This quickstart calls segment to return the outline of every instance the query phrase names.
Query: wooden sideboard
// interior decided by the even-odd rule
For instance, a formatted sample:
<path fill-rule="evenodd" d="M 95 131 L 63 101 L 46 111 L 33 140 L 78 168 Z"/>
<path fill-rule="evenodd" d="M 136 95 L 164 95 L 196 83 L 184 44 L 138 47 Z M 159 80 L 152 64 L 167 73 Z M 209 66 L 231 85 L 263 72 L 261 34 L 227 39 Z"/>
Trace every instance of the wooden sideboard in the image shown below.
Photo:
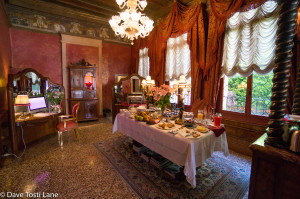
<path fill-rule="evenodd" d="M 71 109 L 76 103 L 80 102 L 78 117 L 78 121 L 82 121 L 97 120 L 99 119 L 98 112 L 99 100 L 97 97 L 97 84 L 96 71 L 98 67 L 85 64 L 89 62 L 79 62 L 78 65 L 69 65 L 70 76 L 70 90 L 69 97 L 69 103 Z"/>
<path fill-rule="evenodd" d="M 285 149 L 274 148 L 274 147 L 264 144 L 267 134 L 265 134 L 262 136 L 249 147 L 253 152 L 250 184 L 249 193 L 249 199 L 295 199 L 300 198 L 300 155 Z"/>

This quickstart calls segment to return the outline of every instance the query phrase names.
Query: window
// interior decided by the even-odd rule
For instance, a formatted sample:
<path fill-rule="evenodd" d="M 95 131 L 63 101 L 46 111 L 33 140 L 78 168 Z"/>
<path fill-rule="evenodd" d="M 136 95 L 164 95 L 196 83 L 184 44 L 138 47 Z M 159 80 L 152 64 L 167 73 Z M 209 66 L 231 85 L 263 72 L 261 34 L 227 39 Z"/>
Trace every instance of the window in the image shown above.
<path fill-rule="evenodd" d="M 174 82 L 172 82 L 176 79 L 179 79 L 180 75 L 184 75 L 185 76 L 187 80 L 191 81 L 191 64 L 190 51 L 189 46 L 187 42 L 187 33 L 186 33 L 174 38 L 169 38 L 167 42 L 166 66 L 165 80 L 170 82 L 170 86 L 173 87 Z M 190 105 L 191 103 L 191 93 L 188 93 L 186 89 L 183 92 L 188 96 L 185 96 L 183 101 L 185 105 Z M 178 103 L 178 98 L 176 95 L 172 95 L 171 98 L 171 103 Z"/>
<path fill-rule="evenodd" d="M 149 76 L 150 65 L 148 53 L 148 48 L 144 48 L 139 50 L 139 67 L 138 74 L 143 77 L 146 78 L 148 76 Z"/>
<path fill-rule="evenodd" d="M 222 69 L 224 77 L 222 110 L 239 113 L 242 113 L 249 116 L 251 115 L 268 116 L 270 112 L 269 108 L 271 103 L 273 70 L 276 44 L 276 38 L 278 15 L 277 3 L 274 1 L 267 1 L 264 4 L 257 8 L 246 12 L 237 12 L 227 21 L 224 45 Z"/>
<path fill-rule="evenodd" d="M 248 77 L 249 78 L 238 76 L 229 78 L 226 76 L 224 77 L 223 98 L 223 105 L 222 109 L 228 111 L 251 114 L 251 115 L 268 116 L 270 112 L 271 98 L 272 92 L 271 90 L 273 85 L 272 80 L 274 76 L 272 72 L 266 75 L 260 75 L 254 72 L 252 76 Z M 247 103 L 247 96 L 251 99 L 251 109 L 248 111 L 246 111 L 246 105 L 249 106 Z M 248 81 L 251 81 L 249 86 Z"/>

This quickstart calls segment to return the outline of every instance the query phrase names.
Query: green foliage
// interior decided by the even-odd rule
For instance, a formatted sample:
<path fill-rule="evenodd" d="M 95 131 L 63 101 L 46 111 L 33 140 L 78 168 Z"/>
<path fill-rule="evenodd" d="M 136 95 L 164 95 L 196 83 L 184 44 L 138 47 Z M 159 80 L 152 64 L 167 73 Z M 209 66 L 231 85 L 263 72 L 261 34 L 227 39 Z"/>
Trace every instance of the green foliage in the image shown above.
<path fill-rule="evenodd" d="M 169 93 L 164 96 L 160 96 L 160 98 L 157 102 L 156 100 L 156 105 L 159 107 L 161 107 L 162 111 L 165 110 L 166 106 L 171 106 L 170 102 L 170 98 L 171 94 Z"/>
<path fill-rule="evenodd" d="M 58 89 L 55 89 L 50 92 L 47 92 L 46 99 L 53 105 L 59 105 L 63 97 L 64 93 L 59 91 Z"/>
<path fill-rule="evenodd" d="M 264 76 L 263 76 L 256 74 L 253 75 L 253 83 L 252 94 L 252 98 L 263 98 L 270 99 L 272 94 L 272 90 L 271 90 L 273 85 L 272 80 L 274 75 L 272 72 L 271 74 Z"/>
<path fill-rule="evenodd" d="M 272 93 L 272 89 L 271 91 L 273 85 L 272 80 L 274 75 L 273 73 L 269 73 L 271 74 L 263 76 L 255 73 L 253 74 L 252 97 L 252 110 L 255 111 L 265 110 L 269 108 L 269 104 Z M 245 105 L 247 88 L 242 86 L 243 85 L 247 85 L 247 78 L 245 77 L 236 77 L 232 78 L 228 78 L 228 90 L 235 94 L 234 95 L 237 103 L 238 108 L 239 107 L 244 107 Z"/>

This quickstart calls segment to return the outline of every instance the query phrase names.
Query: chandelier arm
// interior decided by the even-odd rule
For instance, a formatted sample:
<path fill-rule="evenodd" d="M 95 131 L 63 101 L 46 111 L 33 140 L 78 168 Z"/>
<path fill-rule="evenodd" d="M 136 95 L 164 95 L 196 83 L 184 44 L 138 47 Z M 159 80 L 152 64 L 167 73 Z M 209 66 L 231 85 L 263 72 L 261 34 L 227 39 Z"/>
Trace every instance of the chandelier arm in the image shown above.
<path fill-rule="evenodd" d="M 138 37 L 144 38 L 149 35 L 153 28 L 153 24 L 154 22 L 145 15 L 139 12 L 139 10 L 143 11 L 147 4 L 147 0 L 116 0 L 118 5 L 119 5 L 120 9 L 127 7 L 127 9 L 119 14 L 119 16 L 113 16 L 111 20 L 109 22 L 113 30 L 118 37 L 119 35 L 123 38 L 127 38 L 133 42 L 134 39 L 138 39 Z"/>

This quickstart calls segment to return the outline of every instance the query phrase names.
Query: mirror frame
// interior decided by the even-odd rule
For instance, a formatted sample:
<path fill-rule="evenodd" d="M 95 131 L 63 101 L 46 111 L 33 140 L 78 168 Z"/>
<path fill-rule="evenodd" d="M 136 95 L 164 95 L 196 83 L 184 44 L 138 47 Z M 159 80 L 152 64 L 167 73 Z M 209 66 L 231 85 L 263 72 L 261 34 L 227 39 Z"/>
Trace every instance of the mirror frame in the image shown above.
<path fill-rule="evenodd" d="M 117 82 L 113 84 L 112 89 L 112 106 L 115 106 L 115 95 L 114 88 L 115 86 L 119 86 L 121 85 L 123 81 L 130 80 L 130 84 L 132 83 L 131 78 L 131 77 L 135 76 L 140 79 L 140 84 L 144 78 L 145 80 L 145 78 L 135 73 L 133 74 L 131 74 L 124 78 L 122 78 Z M 133 94 L 143 95 L 143 92 L 134 92 Z"/>

